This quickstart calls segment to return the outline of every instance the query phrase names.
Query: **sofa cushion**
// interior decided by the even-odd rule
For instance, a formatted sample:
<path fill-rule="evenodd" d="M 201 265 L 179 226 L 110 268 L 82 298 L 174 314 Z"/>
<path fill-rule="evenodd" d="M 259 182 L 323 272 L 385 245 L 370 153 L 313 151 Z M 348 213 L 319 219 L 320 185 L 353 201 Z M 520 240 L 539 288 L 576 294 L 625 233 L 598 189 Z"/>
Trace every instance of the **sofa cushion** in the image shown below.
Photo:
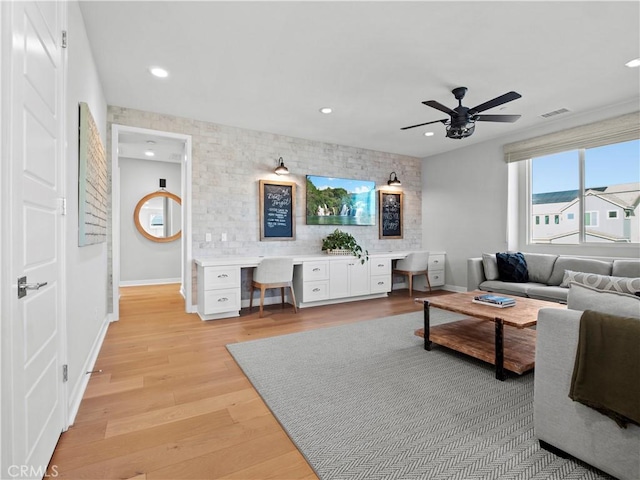
<path fill-rule="evenodd" d="M 528 290 L 532 285 L 545 286 L 541 284 L 525 283 L 504 282 L 497 280 L 493 281 L 488 281 L 482 282 L 479 286 L 480 290 L 510 295 L 515 295 L 524 297 L 527 296 Z"/>
<path fill-rule="evenodd" d="M 569 288 L 557 286 L 549 286 L 542 284 L 531 284 L 527 291 L 527 295 L 531 298 L 535 299 L 542 300 L 566 303 L 569 290 Z"/>
<path fill-rule="evenodd" d="M 499 274 L 496 256 L 495 254 L 482 253 L 482 261 L 486 280 L 499 280 Z"/>
<path fill-rule="evenodd" d="M 524 253 L 528 271 L 529 281 L 540 283 L 547 284 L 553 270 L 554 265 L 559 255 L 549 254 Z"/>
<path fill-rule="evenodd" d="M 601 275 L 581 272 L 576 272 L 569 270 L 565 270 L 564 278 L 561 287 L 569 287 L 570 283 L 573 282 L 592 287 L 597 289 L 611 291 L 634 294 L 640 291 L 640 277 L 636 278 L 612 276 Z"/>
<path fill-rule="evenodd" d="M 523 254 L 519 252 L 513 253 L 508 253 L 496 253 L 496 256 L 500 280 L 506 282 L 527 283 L 529 280 L 527 264 Z"/>
<path fill-rule="evenodd" d="M 611 275 L 612 262 L 584 258 L 572 257 L 564 257 L 560 256 L 555 262 L 551 276 L 547 282 L 548 285 L 559 286 L 564 278 L 564 271 L 569 270 L 577 272 L 593 273 L 603 275 Z"/>
<path fill-rule="evenodd" d="M 613 262 L 611 275 L 621 277 L 640 277 L 640 259 L 621 259 L 619 260 L 614 260 Z"/>
<path fill-rule="evenodd" d="M 573 282 L 570 285 L 567 303 L 567 307 L 572 310 L 580 310 L 578 311 L 591 310 L 621 316 L 628 316 L 640 318 L 640 297 L 630 294 L 600 290 Z"/>

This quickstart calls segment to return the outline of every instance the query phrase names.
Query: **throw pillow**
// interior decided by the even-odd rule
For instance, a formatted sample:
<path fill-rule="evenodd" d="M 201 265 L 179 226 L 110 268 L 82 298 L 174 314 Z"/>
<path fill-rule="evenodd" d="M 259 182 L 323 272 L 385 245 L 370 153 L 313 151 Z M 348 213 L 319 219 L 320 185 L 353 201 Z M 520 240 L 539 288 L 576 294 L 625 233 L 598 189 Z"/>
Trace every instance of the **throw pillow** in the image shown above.
<path fill-rule="evenodd" d="M 612 276 L 600 275 L 591 273 L 577 272 L 569 270 L 565 270 L 564 278 L 560 286 L 568 288 L 571 282 L 578 283 L 601 290 L 614 291 L 624 293 L 635 294 L 635 292 L 640 291 L 640 278 L 633 278 Z"/>
<path fill-rule="evenodd" d="M 567 301 L 567 305 L 568 309 L 581 311 L 588 310 L 592 310 L 613 315 L 634 317 L 640 319 L 640 297 L 624 293 L 596 289 L 573 282 L 570 285 Z"/>
<path fill-rule="evenodd" d="M 500 277 L 497 264 L 496 255 L 494 254 L 482 253 L 482 259 L 484 270 L 486 280 L 499 280 Z"/>
<path fill-rule="evenodd" d="M 506 282 L 525 283 L 529 281 L 528 271 L 526 261 L 523 254 L 520 251 L 515 253 L 496 253 L 496 257 L 500 280 Z"/>

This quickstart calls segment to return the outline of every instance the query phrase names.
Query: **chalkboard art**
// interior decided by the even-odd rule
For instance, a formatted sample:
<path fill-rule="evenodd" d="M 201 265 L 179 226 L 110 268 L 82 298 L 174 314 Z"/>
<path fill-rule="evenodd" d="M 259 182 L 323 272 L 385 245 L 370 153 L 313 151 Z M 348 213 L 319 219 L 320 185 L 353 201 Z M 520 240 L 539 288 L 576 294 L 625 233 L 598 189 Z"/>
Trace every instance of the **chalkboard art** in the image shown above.
<path fill-rule="evenodd" d="M 295 201 L 296 195 L 295 191 L 296 187 L 295 183 L 264 180 L 260 180 L 259 185 L 260 237 L 260 241 L 279 240 L 295 240 Z"/>
<path fill-rule="evenodd" d="M 379 239 L 403 239 L 403 234 L 402 218 L 403 200 L 402 192 L 387 192 L 379 191 L 380 216 L 379 223 Z"/>

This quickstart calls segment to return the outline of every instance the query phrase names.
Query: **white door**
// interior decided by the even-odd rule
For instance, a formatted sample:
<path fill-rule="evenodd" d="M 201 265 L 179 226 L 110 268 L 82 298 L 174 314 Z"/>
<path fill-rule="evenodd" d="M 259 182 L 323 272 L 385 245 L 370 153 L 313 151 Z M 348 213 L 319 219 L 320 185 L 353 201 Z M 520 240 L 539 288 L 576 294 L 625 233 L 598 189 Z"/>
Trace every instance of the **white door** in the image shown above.
<path fill-rule="evenodd" d="M 6 456 L 0 478 L 42 478 L 61 432 L 65 428 L 62 353 L 63 300 L 62 257 L 63 221 L 60 198 L 63 192 L 62 155 L 64 151 L 64 56 L 62 46 L 62 30 L 66 21 L 66 7 L 63 2 L 11 2 L 3 5 L 3 16 L 7 14 L 11 43 L 8 64 L 10 71 L 2 80 L 9 83 L 10 94 L 3 104 L 3 123 L 10 129 L 5 139 L 8 164 L 3 170 L 9 177 L 12 186 L 3 198 L 9 201 L 10 232 L 2 232 L 10 237 L 7 264 L 10 270 L 11 288 L 8 305 L 11 318 L 1 320 L 9 324 L 11 366 L 3 380 L 11 382 L 9 403 L 11 427 L 8 439 L 3 437 L 3 448 L 11 448 L 10 455 Z M 26 277 L 26 282 L 35 289 L 25 290 L 26 295 L 19 299 L 18 277 Z M 3 398 L 3 409 L 8 408 Z"/>
<path fill-rule="evenodd" d="M 355 296 L 362 295 L 366 295 L 370 293 L 369 261 L 365 261 L 363 265 L 359 259 L 355 259 L 350 262 L 349 271 L 350 295 Z"/>

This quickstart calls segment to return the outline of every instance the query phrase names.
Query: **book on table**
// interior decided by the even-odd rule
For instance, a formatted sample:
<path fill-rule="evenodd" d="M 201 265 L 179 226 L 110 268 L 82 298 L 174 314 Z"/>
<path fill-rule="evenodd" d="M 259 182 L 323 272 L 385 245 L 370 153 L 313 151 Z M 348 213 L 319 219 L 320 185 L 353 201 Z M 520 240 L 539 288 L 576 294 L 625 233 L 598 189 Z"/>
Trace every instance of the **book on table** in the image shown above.
<path fill-rule="evenodd" d="M 502 308 L 513 306 L 517 303 L 514 298 L 491 294 L 484 294 L 482 295 L 476 295 L 473 300 L 474 303 L 484 304 L 487 305 Z"/>

